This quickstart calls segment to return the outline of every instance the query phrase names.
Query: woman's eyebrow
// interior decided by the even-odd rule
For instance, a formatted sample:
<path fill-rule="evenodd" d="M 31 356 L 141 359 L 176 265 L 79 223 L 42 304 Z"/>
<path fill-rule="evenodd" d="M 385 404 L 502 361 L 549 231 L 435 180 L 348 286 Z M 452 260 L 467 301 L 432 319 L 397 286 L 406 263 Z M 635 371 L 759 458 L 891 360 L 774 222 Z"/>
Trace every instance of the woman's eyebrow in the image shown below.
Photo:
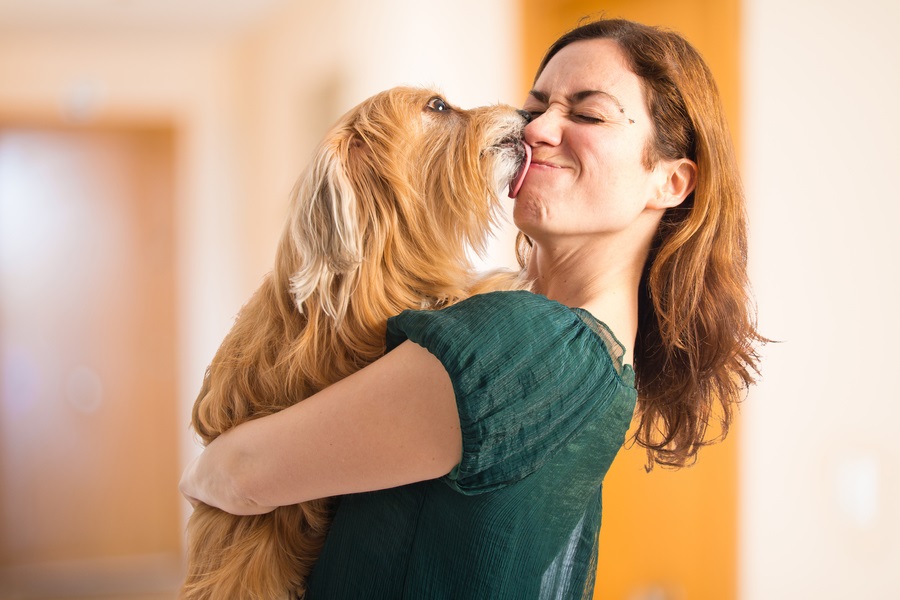
<path fill-rule="evenodd" d="M 533 98 L 539 102 L 543 104 L 549 104 L 549 98 L 547 94 L 534 89 L 529 91 L 529 96 Z"/>
<path fill-rule="evenodd" d="M 567 96 L 566 99 L 570 104 L 576 104 L 593 97 L 598 96 L 602 96 L 613 101 L 619 110 L 624 108 L 619 100 L 613 95 L 605 91 L 589 89 L 576 92 Z M 549 104 L 549 96 L 547 93 L 534 89 L 529 92 L 530 96 L 543 104 Z"/>
<path fill-rule="evenodd" d="M 577 103 L 593 97 L 600 96 L 610 99 L 615 104 L 617 108 L 622 109 L 624 108 L 619 100 L 613 95 L 607 92 L 600 90 L 585 90 L 574 93 L 568 97 L 569 101 L 573 103 Z"/>

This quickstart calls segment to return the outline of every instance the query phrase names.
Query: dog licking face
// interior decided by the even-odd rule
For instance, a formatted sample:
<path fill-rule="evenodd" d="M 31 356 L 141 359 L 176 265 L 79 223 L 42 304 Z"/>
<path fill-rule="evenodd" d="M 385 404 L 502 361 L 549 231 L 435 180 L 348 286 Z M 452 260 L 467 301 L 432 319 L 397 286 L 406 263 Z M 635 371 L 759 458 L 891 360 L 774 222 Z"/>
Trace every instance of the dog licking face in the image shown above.
<path fill-rule="evenodd" d="M 453 106 L 432 90 L 397 87 L 370 98 L 346 114 L 327 135 L 295 190 L 273 270 L 240 313 L 209 367 L 193 409 L 192 425 L 205 443 L 242 422 L 282 410 L 381 357 L 387 319 L 405 309 L 435 308 L 456 302 L 476 292 L 524 287 L 516 272 L 483 278 L 473 271 L 468 252 L 483 252 L 491 228 L 496 222 L 501 197 L 518 193 L 531 152 L 522 140 L 527 114 L 502 105 L 463 110 Z M 324 499 L 281 508 L 264 515 L 237 517 L 205 505 L 197 506 L 188 524 L 188 574 L 179 597 L 188 599 L 239 598 L 262 600 L 303 596 L 304 583 L 319 553 L 330 523 L 332 501 Z"/>
<path fill-rule="evenodd" d="M 340 321 L 349 306 L 352 289 L 368 283 L 366 274 L 381 278 L 384 274 L 360 264 L 386 255 L 402 263 L 413 280 L 398 280 L 399 288 L 423 295 L 427 306 L 438 300 L 455 298 L 460 291 L 453 287 L 466 280 L 461 271 L 469 270 L 466 248 L 482 253 L 490 227 L 495 225 L 500 193 L 512 180 L 527 156 L 522 138 L 526 117 L 510 107 L 496 106 L 464 110 L 452 106 L 433 91 L 399 87 L 371 98 L 346 115 L 331 132 L 318 153 L 312 169 L 303 180 L 295 196 L 280 260 L 288 259 L 292 289 L 299 310 L 314 295 L 328 315 Z"/>

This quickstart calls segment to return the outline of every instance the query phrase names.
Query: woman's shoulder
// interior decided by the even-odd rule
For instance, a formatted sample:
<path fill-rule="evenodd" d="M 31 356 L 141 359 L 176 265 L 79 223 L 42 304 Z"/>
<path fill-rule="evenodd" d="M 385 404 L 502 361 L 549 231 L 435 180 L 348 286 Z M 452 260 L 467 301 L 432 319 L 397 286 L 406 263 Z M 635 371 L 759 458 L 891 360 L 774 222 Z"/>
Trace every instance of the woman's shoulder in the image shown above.
<path fill-rule="evenodd" d="M 505 290 L 480 293 L 469 297 L 447 308 L 451 308 L 463 306 L 491 306 L 495 305 L 502 306 L 517 305 L 548 308 L 558 303 L 549 299 L 545 296 L 526 290 Z"/>
<path fill-rule="evenodd" d="M 507 290 L 481 293 L 470 297 L 443 309 L 452 313 L 462 313 L 472 311 L 478 311 L 497 312 L 511 319 L 518 318 L 527 318 L 538 315 L 566 314 L 571 309 L 540 294 L 525 290 Z"/>
<path fill-rule="evenodd" d="M 482 310 L 491 310 L 511 327 L 521 327 L 526 334 L 524 339 L 535 341 L 541 337 L 540 344 L 556 345 L 582 357 L 603 358 L 594 367 L 608 363 L 617 378 L 629 388 L 634 386 L 634 371 L 624 360 L 628 353 L 625 346 L 617 337 L 610 326 L 586 309 L 568 306 L 543 295 L 526 291 L 504 291 L 484 294 L 470 298 L 474 306 L 483 306 Z M 560 360 L 568 361 L 567 352 L 561 351 L 556 355 Z"/>
<path fill-rule="evenodd" d="M 526 323 L 539 312 L 534 294 L 520 291 L 504 291 L 479 294 L 438 310 L 405 310 L 387 321 L 387 346 L 389 350 L 407 339 L 428 347 L 464 344 L 468 346 L 481 346 L 504 342 L 519 336 L 527 328 Z"/>
<path fill-rule="evenodd" d="M 449 335 L 468 335 L 498 340 L 508 335 L 524 336 L 541 335 L 561 325 L 560 321 L 571 320 L 569 308 L 538 294 L 527 291 L 516 290 L 490 292 L 474 295 L 459 302 L 438 310 L 406 310 L 389 320 L 388 331 L 428 328 L 437 330 Z"/>
<path fill-rule="evenodd" d="M 556 363 L 562 368 L 604 369 L 604 363 L 613 367 L 614 376 L 620 378 L 628 387 L 633 384 L 630 367 L 621 363 L 624 349 L 606 325 L 585 310 L 566 306 L 545 296 L 528 291 L 517 290 L 489 292 L 476 295 L 440 310 L 405 311 L 388 322 L 387 340 L 389 349 L 408 339 L 433 349 L 463 348 L 502 357 L 506 360 L 540 360 L 543 364 Z"/>

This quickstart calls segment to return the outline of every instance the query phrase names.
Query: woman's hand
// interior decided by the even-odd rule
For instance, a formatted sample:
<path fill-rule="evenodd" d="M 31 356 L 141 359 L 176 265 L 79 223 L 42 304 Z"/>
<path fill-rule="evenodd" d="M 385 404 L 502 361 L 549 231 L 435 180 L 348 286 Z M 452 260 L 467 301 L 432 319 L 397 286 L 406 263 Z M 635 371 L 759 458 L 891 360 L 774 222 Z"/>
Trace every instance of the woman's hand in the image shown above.
<path fill-rule="evenodd" d="M 236 515 L 248 515 L 263 514 L 274 510 L 275 506 L 263 506 L 255 502 L 250 498 L 240 494 L 233 480 L 234 468 L 229 466 L 233 462 L 229 457 L 229 444 L 216 444 L 222 436 L 215 440 L 198 456 L 191 461 L 185 469 L 179 484 L 179 490 L 195 509 L 200 504 L 206 504 Z"/>
<path fill-rule="evenodd" d="M 204 454 L 201 454 L 196 457 L 188 464 L 183 473 L 179 485 L 179 490 L 186 500 L 195 508 L 202 504 L 218 507 L 224 502 L 217 501 L 207 493 L 203 492 L 198 475 L 198 466 Z M 201 496 L 206 498 L 205 502 L 201 500 Z"/>
<path fill-rule="evenodd" d="M 186 500 L 195 508 L 201 503 L 197 498 L 196 484 L 194 478 L 197 463 L 201 457 L 198 456 L 193 459 L 184 470 L 179 485 L 179 490 Z"/>

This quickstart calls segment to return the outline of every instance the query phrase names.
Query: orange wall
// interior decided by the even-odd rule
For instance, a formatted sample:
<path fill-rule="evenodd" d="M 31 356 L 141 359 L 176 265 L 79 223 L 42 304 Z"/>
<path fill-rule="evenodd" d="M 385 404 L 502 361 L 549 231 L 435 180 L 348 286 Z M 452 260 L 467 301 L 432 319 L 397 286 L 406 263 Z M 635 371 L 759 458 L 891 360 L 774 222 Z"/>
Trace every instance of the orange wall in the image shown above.
<path fill-rule="evenodd" d="M 638 600 L 728 600 L 737 597 L 737 441 L 734 432 L 725 442 L 703 450 L 696 466 L 674 472 L 657 468 L 648 474 L 644 469 L 646 453 L 638 446 L 621 451 L 604 484 L 604 514 L 595 598 Z M 523 13 L 523 83 L 529 85 L 545 50 L 560 34 L 575 26 L 582 16 L 623 17 L 680 31 L 704 56 L 718 82 L 733 133 L 738 121 L 738 90 L 739 5 L 737 0 L 641 0 L 596 2 L 573 0 L 550 3 L 540 0 L 521 0 Z"/>

